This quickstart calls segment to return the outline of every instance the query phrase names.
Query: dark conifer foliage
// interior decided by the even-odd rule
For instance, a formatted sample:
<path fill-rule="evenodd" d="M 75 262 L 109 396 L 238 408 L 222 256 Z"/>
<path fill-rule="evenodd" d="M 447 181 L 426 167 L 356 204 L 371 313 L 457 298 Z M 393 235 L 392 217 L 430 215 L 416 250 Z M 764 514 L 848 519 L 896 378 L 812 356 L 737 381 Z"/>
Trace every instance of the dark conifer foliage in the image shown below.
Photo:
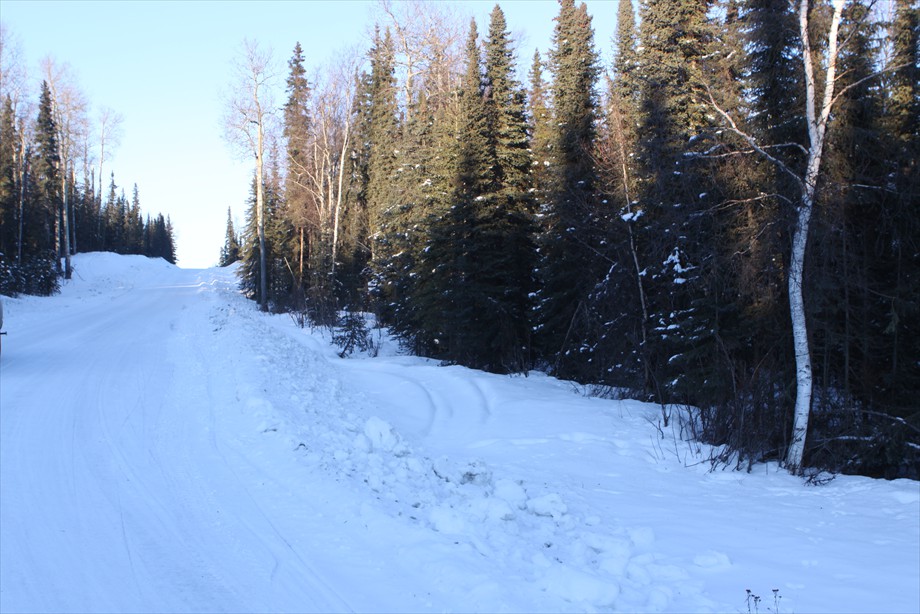
<path fill-rule="evenodd" d="M 596 83 L 600 71 L 594 46 L 591 19 L 583 3 L 576 8 L 573 0 L 561 0 L 550 52 L 550 66 L 553 74 L 552 93 L 553 114 L 552 147 L 545 190 L 540 207 L 541 225 L 539 238 L 540 260 L 538 266 L 539 288 L 536 307 L 536 341 L 543 358 L 554 365 L 560 375 L 577 375 L 578 354 L 586 349 L 586 299 L 600 271 L 595 252 L 597 241 L 594 231 L 597 227 L 596 174 L 592 155 L 596 133 L 597 106 Z"/>
<path fill-rule="evenodd" d="M 307 186 L 308 182 L 307 173 L 309 166 L 311 121 L 309 111 L 310 88 L 307 80 L 302 47 L 298 41 L 288 65 L 287 90 L 288 97 L 284 106 L 283 135 L 286 139 L 287 171 L 285 179 L 284 197 L 288 215 L 297 232 L 297 239 L 294 243 L 291 255 L 296 266 L 297 285 L 305 289 L 308 280 L 305 270 L 309 267 L 310 255 L 315 244 L 319 243 L 317 235 L 318 225 L 311 216 L 310 195 Z"/>
<path fill-rule="evenodd" d="M 60 199 L 58 173 L 60 162 L 58 155 L 57 130 L 52 111 L 52 99 L 47 83 L 43 81 L 39 101 L 39 109 L 35 127 L 35 154 L 31 165 L 34 188 L 33 197 L 29 210 L 23 212 L 23 217 L 28 216 L 28 232 L 24 232 L 22 239 L 25 251 L 39 255 L 55 248 L 56 217 Z"/>
<path fill-rule="evenodd" d="M 241 254 L 240 237 L 234 227 L 231 210 L 228 206 L 227 219 L 227 225 L 224 245 L 221 250 L 218 266 L 225 267 L 237 262 L 240 258 Z"/>
<path fill-rule="evenodd" d="M 533 55 L 525 90 L 518 81 L 509 27 L 499 6 L 494 9 L 484 38 L 472 22 L 465 38 L 445 22 L 434 27 L 416 50 L 402 37 L 398 53 L 389 31 L 378 27 L 364 67 L 355 75 L 348 113 L 337 111 L 346 155 L 332 173 L 343 204 L 337 242 L 311 231 L 298 175 L 307 142 L 320 134 L 307 110 L 308 86 L 299 46 L 289 66 L 284 180 L 270 180 L 270 299 L 274 309 L 302 308 L 284 300 L 299 283 L 315 322 L 330 325 L 345 353 L 366 347 L 368 310 L 410 350 L 445 362 L 500 372 L 542 368 L 560 376 L 661 403 L 667 421 L 669 402 L 688 406 L 686 431 L 725 450 L 721 460 L 741 469 L 763 460 L 784 460 L 790 441 L 796 379 L 788 288 L 792 236 L 809 142 L 805 116 L 805 79 L 797 9 L 786 0 L 649 0 L 616 4 L 617 29 L 612 66 L 602 67 L 594 48 L 592 20 L 583 4 L 560 0 L 552 45 L 545 57 Z M 805 465 L 885 476 L 920 475 L 917 357 L 920 341 L 920 237 L 918 12 L 911 0 L 894 0 L 891 24 L 856 0 L 847 0 L 841 28 L 837 89 L 817 192 L 804 280 L 810 351 L 817 376 Z M 809 11 L 811 52 L 820 66 L 830 14 L 828 0 L 812 0 Z M 244 290 L 255 292 L 254 243 L 243 232 Z M 133 210 L 113 186 L 104 213 L 131 219 Z M 9 199 L 4 168 L 0 163 L 0 203 Z M 234 233 L 228 218 L 227 254 Z"/>
<path fill-rule="evenodd" d="M 368 213 L 368 243 L 371 247 L 371 260 L 377 278 L 375 282 L 382 297 L 392 297 L 394 290 L 392 273 L 398 270 L 398 265 L 391 260 L 400 253 L 391 240 L 399 236 L 397 198 L 395 188 L 398 148 L 401 133 L 397 112 L 394 50 L 391 35 L 388 29 L 381 38 L 378 30 L 370 56 L 371 73 L 370 88 L 370 105 L 366 136 L 368 145 L 366 198 Z"/>
<path fill-rule="evenodd" d="M 528 77 L 527 107 L 531 144 L 534 188 L 538 199 L 542 202 L 547 188 L 547 178 L 552 152 L 552 119 L 549 88 L 544 76 L 545 67 L 539 51 L 535 51 Z"/>
<path fill-rule="evenodd" d="M 12 255 L 18 254 L 19 222 L 21 213 L 19 207 L 20 183 L 17 171 L 16 161 L 19 138 L 16 128 L 16 120 L 11 100 L 8 95 L 3 101 L 3 106 L 0 112 L 0 253 Z"/>

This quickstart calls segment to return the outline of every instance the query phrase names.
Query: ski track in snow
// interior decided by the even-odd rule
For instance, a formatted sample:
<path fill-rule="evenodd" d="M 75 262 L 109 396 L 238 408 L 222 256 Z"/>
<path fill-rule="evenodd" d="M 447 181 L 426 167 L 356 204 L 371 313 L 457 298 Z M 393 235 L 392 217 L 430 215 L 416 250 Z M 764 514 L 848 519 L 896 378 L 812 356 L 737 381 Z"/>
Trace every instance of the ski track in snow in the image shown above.
<path fill-rule="evenodd" d="M 680 442 L 669 428 L 659 438 L 656 407 L 632 401 L 608 401 L 580 396 L 572 385 L 540 375 L 501 377 L 399 355 L 339 360 L 321 334 L 295 328 L 289 317 L 260 314 L 237 290 L 232 270 L 186 271 L 143 258 L 93 254 L 76 257 L 77 277 L 58 297 L 7 299 L 6 338 L 0 374 L 0 611 L 419 611 L 748 611 L 745 588 L 761 595 L 760 612 L 775 608 L 772 589 L 778 589 L 779 611 L 919 611 L 920 599 L 920 485 L 844 477 L 814 489 L 768 465 L 751 474 L 706 470 L 704 448 Z"/>

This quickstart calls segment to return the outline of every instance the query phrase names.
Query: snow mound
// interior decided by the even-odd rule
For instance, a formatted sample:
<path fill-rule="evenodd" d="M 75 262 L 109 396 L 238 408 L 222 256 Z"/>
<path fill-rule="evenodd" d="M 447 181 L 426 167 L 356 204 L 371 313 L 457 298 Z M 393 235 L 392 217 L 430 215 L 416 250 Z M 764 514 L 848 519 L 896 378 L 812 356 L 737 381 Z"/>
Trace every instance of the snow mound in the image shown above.
<path fill-rule="evenodd" d="M 106 252 L 79 253 L 72 257 L 72 279 L 62 283 L 62 295 L 78 298 L 106 295 L 115 296 L 135 288 L 166 286 L 175 283 L 179 278 L 188 279 L 182 275 L 182 270 L 160 258 L 154 258 L 138 255 L 123 255 Z"/>

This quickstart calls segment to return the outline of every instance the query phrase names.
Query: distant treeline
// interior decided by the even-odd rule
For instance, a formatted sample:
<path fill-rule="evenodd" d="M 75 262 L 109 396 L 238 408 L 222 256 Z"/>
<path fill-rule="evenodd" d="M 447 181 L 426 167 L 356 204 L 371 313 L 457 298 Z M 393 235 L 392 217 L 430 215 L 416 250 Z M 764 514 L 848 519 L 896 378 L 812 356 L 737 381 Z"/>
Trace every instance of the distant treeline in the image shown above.
<path fill-rule="evenodd" d="M 0 87 L 0 249 L 0 293 L 14 295 L 18 293 L 49 294 L 57 290 L 59 278 L 71 276 L 70 256 L 78 252 L 103 251 L 161 257 L 172 263 L 176 261 L 173 231 L 170 221 L 161 214 L 154 217 L 142 214 L 136 184 L 130 200 L 117 185 L 113 173 L 105 195 L 95 171 L 86 100 L 73 83 L 66 69 L 46 61 L 44 68 L 48 78 L 42 81 L 36 108 L 25 96 L 24 68 L 14 63 L 15 54 L 7 53 L 11 45 L 10 34 L 4 26 L 0 32 L 3 48 Z M 113 131 L 112 114 L 104 113 L 99 142 L 99 158 L 104 159 L 107 131 Z"/>

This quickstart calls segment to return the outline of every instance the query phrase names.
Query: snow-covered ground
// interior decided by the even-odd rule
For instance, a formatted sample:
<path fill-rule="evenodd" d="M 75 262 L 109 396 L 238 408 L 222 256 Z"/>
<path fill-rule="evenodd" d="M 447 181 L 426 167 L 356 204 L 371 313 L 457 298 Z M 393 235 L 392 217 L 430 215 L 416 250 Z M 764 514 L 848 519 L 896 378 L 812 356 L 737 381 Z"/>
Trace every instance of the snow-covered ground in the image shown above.
<path fill-rule="evenodd" d="M 697 449 L 658 427 L 659 408 L 639 402 L 591 399 L 571 384 L 540 375 L 502 377 L 398 355 L 384 339 L 382 357 L 339 359 L 322 334 L 296 328 L 289 317 L 263 315 L 237 292 L 232 270 L 184 270 L 141 257 L 89 254 L 75 258 L 76 276 L 57 297 L 4 299 L 6 310 L 0 391 L 0 611 L 421 612 L 439 611 L 920 612 L 920 482 L 841 477 L 822 487 L 809 486 L 770 465 L 751 472 L 712 471 Z"/>

